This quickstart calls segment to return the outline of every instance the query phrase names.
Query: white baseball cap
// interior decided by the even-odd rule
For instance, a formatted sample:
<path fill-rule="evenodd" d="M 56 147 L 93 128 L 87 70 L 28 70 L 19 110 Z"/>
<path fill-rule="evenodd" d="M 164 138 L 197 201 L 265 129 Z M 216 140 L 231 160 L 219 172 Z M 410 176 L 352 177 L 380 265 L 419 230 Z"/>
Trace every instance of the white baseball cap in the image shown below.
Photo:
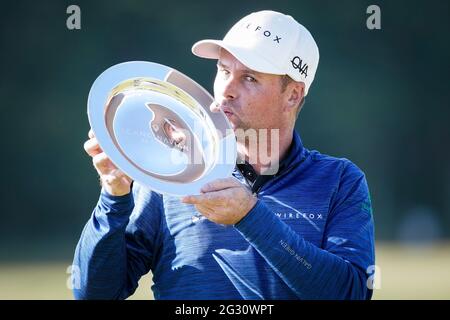
<path fill-rule="evenodd" d="M 265 10 L 251 13 L 240 20 L 228 31 L 223 40 L 213 40 L 209 39 L 200 41 L 193 45 L 192 52 L 199 57 L 213 59 L 218 59 L 221 47 L 228 51 L 247 67 L 258 72 L 290 76 L 293 80 L 305 83 L 305 97 L 307 94 L 310 86 L 314 79 L 319 60 L 319 51 L 315 40 L 307 29 L 290 16 L 274 11 Z"/>

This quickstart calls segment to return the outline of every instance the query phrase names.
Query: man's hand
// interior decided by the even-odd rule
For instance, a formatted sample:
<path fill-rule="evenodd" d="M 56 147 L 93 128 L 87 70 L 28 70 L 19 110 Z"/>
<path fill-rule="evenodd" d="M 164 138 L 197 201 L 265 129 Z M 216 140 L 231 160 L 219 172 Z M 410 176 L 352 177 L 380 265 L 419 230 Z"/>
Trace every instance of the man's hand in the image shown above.
<path fill-rule="evenodd" d="M 228 178 L 224 179 L 218 179 L 203 186 L 201 190 L 202 195 L 193 195 L 184 197 L 180 200 L 184 203 L 195 205 L 196 209 L 209 220 L 219 224 L 232 225 L 237 223 L 255 206 L 257 199 L 251 192 L 251 191 L 234 178 Z"/>
<path fill-rule="evenodd" d="M 130 193 L 132 179 L 125 175 L 122 171 L 117 168 L 101 149 L 95 136 L 91 129 L 88 134 L 89 138 L 84 144 L 84 149 L 92 159 L 94 166 L 99 174 L 102 186 L 110 194 L 116 196 L 124 195 Z"/>

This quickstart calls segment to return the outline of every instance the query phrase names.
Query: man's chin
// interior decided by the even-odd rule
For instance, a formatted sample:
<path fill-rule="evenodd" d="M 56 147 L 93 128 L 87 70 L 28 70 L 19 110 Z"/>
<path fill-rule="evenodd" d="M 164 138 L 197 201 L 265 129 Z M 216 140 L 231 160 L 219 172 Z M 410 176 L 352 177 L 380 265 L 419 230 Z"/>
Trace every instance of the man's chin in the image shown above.
<path fill-rule="evenodd" d="M 251 128 L 242 126 L 236 126 L 232 124 L 232 128 L 235 134 L 248 134 L 248 130 L 253 128 Z"/>
<path fill-rule="evenodd" d="M 240 128 L 239 124 L 236 123 L 229 118 L 228 119 L 232 129 L 235 131 Z"/>
<path fill-rule="evenodd" d="M 243 125 L 243 123 L 239 121 L 236 121 L 236 119 L 232 119 L 232 117 L 227 117 L 231 126 L 231 127 L 236 134 L 237 129 L 238 130 L 240 131 L 244 131 L 248 129 L 250 127 Z"/>

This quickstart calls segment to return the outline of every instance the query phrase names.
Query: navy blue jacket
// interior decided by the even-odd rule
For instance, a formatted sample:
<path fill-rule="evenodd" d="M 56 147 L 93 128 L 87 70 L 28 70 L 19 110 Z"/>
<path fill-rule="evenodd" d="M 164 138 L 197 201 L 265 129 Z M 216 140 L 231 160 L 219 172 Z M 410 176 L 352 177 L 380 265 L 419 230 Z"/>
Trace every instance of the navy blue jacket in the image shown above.
<path fill-rule="evenodd" d="M 219 225 L 199 216 L 194 207 L 180 202 L 179 198 L 156 193 L 134 182 L 131 194 L 123 196 L 112 196 L 102 190 L 99 201 L 83 231 L 75 252 L 74 265 L 79 272 L 79 287 L 74 289 L 75 299 L 123 299 L 133 294 L 141 276 L 151 271 L 153 275 L 153 291 L 155 299 L 370 299 L 372 295 L 370 288 L 370 278 L 374 263 L 374 228 L 369 191 L 363 172 L 349 160 L 335 158 L 304 148 L 298 134 L 294 132 L 293 143 L 278 173 L 263 184 L 257 193 L 257 205 L 235 226 Z M 244 183 L 245 179 L 237 168 L 232 175 Z"/>

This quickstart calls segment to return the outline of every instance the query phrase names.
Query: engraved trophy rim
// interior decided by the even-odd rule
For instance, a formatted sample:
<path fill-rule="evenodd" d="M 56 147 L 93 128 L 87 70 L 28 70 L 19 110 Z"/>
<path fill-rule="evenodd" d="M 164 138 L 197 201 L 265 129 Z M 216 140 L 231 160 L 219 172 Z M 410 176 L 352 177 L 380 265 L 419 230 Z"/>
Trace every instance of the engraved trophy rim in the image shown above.
<path fill-rule="evenodd" d="M 182 196 L 190 194 L 199 194 L 201 186 L 215 179 L 230 177 L 235 167 L 237 152 L 236 139 L 229 120 L 222 111 L 212 113 L 210 106 L 214 99 L 202 86 L 184 74 L 175 69 L 158 63 L 146 61 L 128 61 L 111 66 L 100 74 L 92 84 L 88 97 L 87 108 L 88 120 L 101 148 L 116 166 L 135 181 L 159 193 Z"/>

